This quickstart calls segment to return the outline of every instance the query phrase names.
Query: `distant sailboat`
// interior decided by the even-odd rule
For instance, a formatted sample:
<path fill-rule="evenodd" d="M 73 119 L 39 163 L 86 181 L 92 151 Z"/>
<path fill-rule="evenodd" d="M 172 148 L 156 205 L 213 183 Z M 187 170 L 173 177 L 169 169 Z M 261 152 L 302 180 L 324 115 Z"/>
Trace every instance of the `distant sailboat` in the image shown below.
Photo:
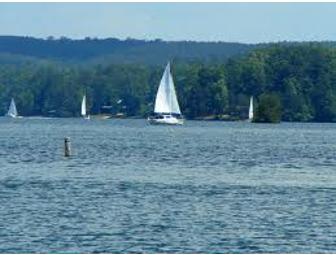
<path fill-rule="evenodd" d="M 90 115 L 87 115 L 86 104 L 86 95 L 84 95 L 82 100 L 81 109 L 81 115 L 82 115 L 84 119 L 90 119 Z"/>
<path fill-rule="evenodd" d="M 251 96 L 250 101 L 249 112 L 248 121 L 252 122 L 254 116 L 253 107 L 253 96 Z"/>
<path fill-rule="evenodd" d="M 164 124 L 177 125 L 181 125 L 185 122 L 181 113 L 177 98 L 173 80 L 170 70 L 170 63 L 168 62 L 160 82 L 156 97 L 154 111 L 154 115 L 147 118 L 150 124 Z"/>
<path fill-rule="evenodd" d="M 17 118 L 18 116 L 18 114 L 14 99 L 12 97 L 11 101 L 8 112 L 7 112 L 6 116 L 13 118 Z"/>

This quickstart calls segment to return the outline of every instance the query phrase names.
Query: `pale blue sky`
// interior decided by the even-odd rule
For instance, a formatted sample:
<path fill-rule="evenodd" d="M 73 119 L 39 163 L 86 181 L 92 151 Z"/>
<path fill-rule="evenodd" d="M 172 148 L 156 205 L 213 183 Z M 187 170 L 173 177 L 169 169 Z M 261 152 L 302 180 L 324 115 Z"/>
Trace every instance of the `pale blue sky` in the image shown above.
<path fill-rule="evenodd" d="M 100 38 L 115 37 L 123 39 L 129 37 L 140 39 L 188 40 L 207 41 L 226 41 L 251 43 L 290 40 L 336 40 L 336 3 L 0 3 L 0 35 L 25 35 L 45 38 L 50 35 L 57 37 L 64 36 L 72 38 L 83 38 L 87 36 Z"/>

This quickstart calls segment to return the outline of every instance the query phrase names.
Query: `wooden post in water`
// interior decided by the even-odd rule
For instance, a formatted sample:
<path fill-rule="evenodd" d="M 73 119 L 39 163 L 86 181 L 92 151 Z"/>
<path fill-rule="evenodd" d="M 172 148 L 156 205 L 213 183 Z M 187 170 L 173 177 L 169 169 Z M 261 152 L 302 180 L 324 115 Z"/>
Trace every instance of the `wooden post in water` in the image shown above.
<path fill-rule="evenodd" d="M 65 137 L 64 140 L 64 156 L 66 157 L 70 157 L 71 155 L 71 150 L 70 141 L 70 137 Z"/>

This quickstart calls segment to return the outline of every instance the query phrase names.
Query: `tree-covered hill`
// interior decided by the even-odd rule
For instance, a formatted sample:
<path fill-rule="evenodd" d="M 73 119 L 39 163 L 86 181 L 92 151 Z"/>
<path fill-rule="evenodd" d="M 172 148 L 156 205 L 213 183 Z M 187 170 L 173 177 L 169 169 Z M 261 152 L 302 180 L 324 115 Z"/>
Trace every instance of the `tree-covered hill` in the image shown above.
<path fill-rule="evenodd" d="M 231 57 L 244 54 L 256 46 L 247 44 L 218 42 L 204 42 L 184 41 L 170 42 L 159 40 L 149 41 L 132 39 L 122 40 L 113 38 L 101 39 L 88 38 L 80 40 L 76 40 L 65 38 L 55 39 L 51 37 L 47 39 L 40 39 L 29 37 L 7 36 L 0 36 L 0 63 L 3 62 L 4 54 L 12 54 L 13 58 L 31 57 L 36 58 L 76 63 L 88 62 L 97 63 L 114 63 L 118 64 L 133 63 L 138 63 L 151 65 L 156 64 L 162 64 L 174 59 L 178 60 L 187 61 L 200 60 L 205 62 L 216 61 L 223 61 Z"/>

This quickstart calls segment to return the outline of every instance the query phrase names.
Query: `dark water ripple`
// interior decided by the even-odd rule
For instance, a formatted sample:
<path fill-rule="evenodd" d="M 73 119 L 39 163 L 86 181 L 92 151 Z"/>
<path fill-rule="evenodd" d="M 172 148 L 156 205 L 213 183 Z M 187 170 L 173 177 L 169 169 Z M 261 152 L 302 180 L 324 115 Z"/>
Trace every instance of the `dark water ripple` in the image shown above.
<path fill-rule="evenodd" d="M 246 123 L 197 122 L 188 121 L 185 127 L 148 127 L 144 120 L 130 120 L 86 121 L 73 119 L 41 120 L 3 120 L 0 123 L 0 244 L 0 253 L 219 253 L 336 253 L 336 247 L 336 157 L 336 124 L 302 124 L 254 125 Z M 70 135 L 74 156 L 68 159 L 63 158 L 63 137 Z"/>

